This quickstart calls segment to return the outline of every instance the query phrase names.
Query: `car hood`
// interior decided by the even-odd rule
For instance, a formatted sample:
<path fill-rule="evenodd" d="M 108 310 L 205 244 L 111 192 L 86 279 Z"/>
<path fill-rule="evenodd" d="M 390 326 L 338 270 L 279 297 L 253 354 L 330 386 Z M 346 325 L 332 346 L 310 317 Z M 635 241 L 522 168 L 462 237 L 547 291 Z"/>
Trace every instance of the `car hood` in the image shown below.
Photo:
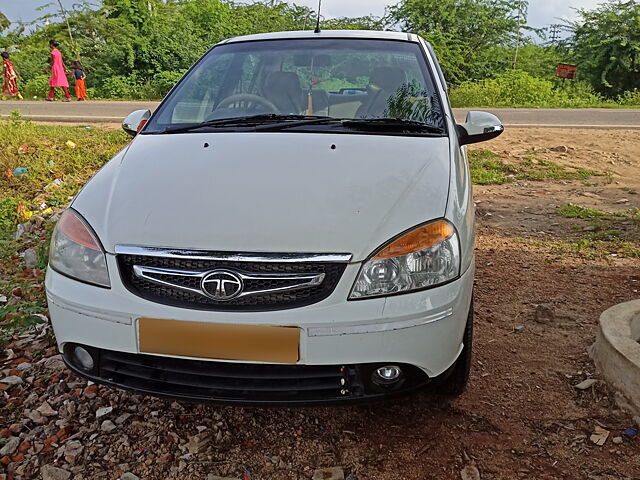
<path fill-rule="evenodd" d="M 376 248 L 398 234 L 418 224 L 444 215 L 449 187 L 449 143 L 446 137 L 405 137 L 374 135 L 283 133 L 191 133 L 167 135 L 140 135 L 93 178 L 78 195 L 73 205 L 93 227 L 107 251 L 113 253 L 116 245 L 134 245 L 236 252 L 309 253 L 351 253 L 356 261 L 366 258 Z"/>

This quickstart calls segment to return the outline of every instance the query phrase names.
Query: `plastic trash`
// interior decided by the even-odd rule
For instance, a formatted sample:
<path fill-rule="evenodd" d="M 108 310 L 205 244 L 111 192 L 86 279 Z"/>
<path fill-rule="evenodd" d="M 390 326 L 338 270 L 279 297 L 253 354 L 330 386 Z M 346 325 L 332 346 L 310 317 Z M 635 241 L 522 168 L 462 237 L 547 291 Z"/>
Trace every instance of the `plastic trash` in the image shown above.
<path fill-rule="evenodd" d="M 135 457 L 139 457 L 144 454 L 148 453 L 150 451 L 147 449 L 141 448 L 133 451 L 132 454 Z"/>
<path fill-rule="evenodd" d="M 20 145 L 17 150 L 19 154 L 26 154 L 28 150 L 28 146 L 26 145 Z"/>
<path fill-rule="evenodd" d="M 634 428 L 627 428 L 629 429 L 625 429 L 623 433 L 627 436 L 632 438 L 638 435 L 638 430 Z"/>
<path fill-rule="evenodd" d="M 13 170 L 13 176 L 18 177 L 19 177 L 28 173 L 28 169 L 24 167 L 18 167 Z"/>
<path fill-rule="evenodd" d="M 76 148 L 76 144 L 73 141 L 69 140 L 64 144 L 69 148 L 74 149 Z"/>
<path fill-rule="evenodd" d="M 8 180 L 11 180 L 13 176 L 11 169 L 7 169 L 5 172 L 5 176 L 6 176 Z"/>

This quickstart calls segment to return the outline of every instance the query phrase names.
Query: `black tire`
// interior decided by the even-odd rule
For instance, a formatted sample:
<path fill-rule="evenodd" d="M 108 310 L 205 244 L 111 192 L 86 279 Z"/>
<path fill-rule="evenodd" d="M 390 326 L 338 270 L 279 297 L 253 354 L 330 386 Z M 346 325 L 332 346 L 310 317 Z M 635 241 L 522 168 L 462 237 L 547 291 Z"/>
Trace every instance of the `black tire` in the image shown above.
<path fill-rule="evenodd" d="M 437 379 L 437 385 L 435 389 L 435 393 L 452 397 L 457 397 L 463 394 L 466 389 L 469 379 L 471 367 L 472 355 L 473 333 L 473 319 L 474 315 L 473 308 L 473 300 L 470 307 L 463 338 L 464 346 L 457 360 L 449 370 L 442 375 L 443 379 Z"/>

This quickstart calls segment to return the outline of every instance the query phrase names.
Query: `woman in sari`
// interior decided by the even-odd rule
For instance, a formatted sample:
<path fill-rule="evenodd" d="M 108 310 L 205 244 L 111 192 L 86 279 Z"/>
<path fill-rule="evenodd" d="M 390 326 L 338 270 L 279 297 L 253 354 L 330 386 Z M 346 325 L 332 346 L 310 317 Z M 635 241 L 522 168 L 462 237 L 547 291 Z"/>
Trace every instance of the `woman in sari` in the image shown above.
<path fill-rule="evenodd" d="M 9 53 L 2 51 L 1 56 L 3 60 L 3 64 L 2 73 L 3 77 L 2 96 L 3 100 L 8 98 L 17 97 L 22 100 L 23 98 L 20 93 L 17 86 L 17 78 L 21 79 L 10 59 Z"/>
<path fill-rule="evenodd" d="M 63 61 L 61 52 L 58 49 L 59 43 L 53 39 L 49 43 L 51 50 L 51 76 L 49 82 L 50 86 L 49 97 L 45 100 L 50 101 L 54 101 L 55 92 L 55 88 L 60 88 L 63 90 L 65 97 L 64 102 L 70 102 L 70 95 L 68 90 L 69 84 L 66 74 L 66 69 Z"/>

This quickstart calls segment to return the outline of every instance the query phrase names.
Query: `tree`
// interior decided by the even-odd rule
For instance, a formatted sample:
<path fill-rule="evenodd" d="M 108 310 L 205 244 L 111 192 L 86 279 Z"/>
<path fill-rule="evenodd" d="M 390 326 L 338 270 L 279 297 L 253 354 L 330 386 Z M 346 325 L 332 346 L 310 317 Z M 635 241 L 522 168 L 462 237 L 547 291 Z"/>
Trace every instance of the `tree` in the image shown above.
<path fill-rule="evenodd" d="M 455 84 L 465 80 L 474 80 L 488 77 L 493 73 L 490 68 L 491 58 L 487 53 L 494 47 L 515 47 L 522 30 L 526 28 L 527 0 L 402 0 L 399 4 L 390 8 L 390 20 L 403 29 L 420 34 L 432 43 L 438 55 L 449 81 Z"/>
<path fill-rule="evenodd" d="M 7 17 L 1 12 L 0 13 L 0 33 L 9 27 L 11 23 Z"/>
<path fill-rule="evenodd" d="M 606 96 L 613 97 L 640 87 L 640 5 L 637 0 L 625 1 L 611 0 L 590 11 L 578 10 L 579 20 L 571 24 L 573 35 L 570 41 L 581 77 L 589 80 L 595 89 Z"/>

